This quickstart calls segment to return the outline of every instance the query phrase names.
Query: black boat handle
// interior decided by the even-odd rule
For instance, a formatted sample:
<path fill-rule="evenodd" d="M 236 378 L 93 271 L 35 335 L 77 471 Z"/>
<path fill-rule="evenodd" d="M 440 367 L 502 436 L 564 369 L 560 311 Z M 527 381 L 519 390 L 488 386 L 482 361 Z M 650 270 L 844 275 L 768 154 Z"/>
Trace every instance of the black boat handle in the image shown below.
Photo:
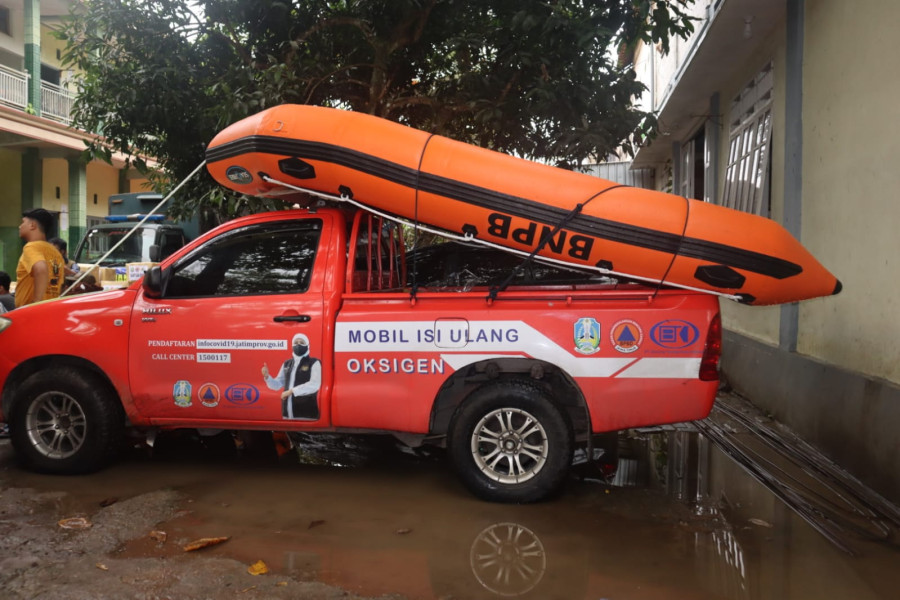
<path fill-rule="evenodd" d="M 276 316 L 272 319 L 276 322 L 289 322 L 287 321 L 296 322 L 309 322 L 312 318 L 308 315 L 299 315 L 295 316 Z"/>

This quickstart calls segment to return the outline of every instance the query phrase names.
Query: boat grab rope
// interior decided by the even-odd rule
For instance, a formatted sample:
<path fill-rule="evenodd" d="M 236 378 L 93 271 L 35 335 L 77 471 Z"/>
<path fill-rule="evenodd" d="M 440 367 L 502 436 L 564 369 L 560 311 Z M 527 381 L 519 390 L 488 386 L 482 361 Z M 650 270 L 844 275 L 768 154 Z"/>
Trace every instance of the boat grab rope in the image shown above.
<path fill-rule="evenodd" d="M 148 213 L 99 259 L 82 273 L 60 296 L 66 295 L 79 284 L 97 267 L 129 238 L 140 229 L 143 224 L 149 219 L 177 192 L 200 171 L 200 169 L 206 165 L 206 160 L 203 160 L 194 170 L 173 189 Z"/>
<path fill-rule="evenodd" d="M 690 202 L 685 196 L 684 198 L 686 205 L 685 217 L 682 234 L 679 238 L 677 247 L 667 268 L 662 278 L 659 282 L 653 296 L 655 298 L 658 294 L 661 287 L 664 283 L 669 274 L 673 265 L 680 254 L 685 237 L 688 225 L 690 214 Z"/>
<path fill-rule="evenodd" d="M 435 136 L 432 132 L 426 140 L 421 150 L 418 167 L 416 171 L 415 184 L 414 221 L 417 226 L 419 222 L 418 215 L 419 202 L 420 180 L 420 176 L 422 172 L 422 166 L 428 146 L 431 141 Z M 412 285 L 410 291 L 411 299 L 415 301 L 418 289 L 417 274 L 417 268 L 418 256 L 414 251 L 413 256 Z M 415 226 L 414 229 L 413 251 L 418 247 L 419 231 L 419 227 Z"/>
<path fill-rule="evenodd" d="M 623 184 L 619 184 L 607 188 L 595 194 L 583 203 L 579 203 L 566 215 L 561 219 L 550 232 L 546 232 L 541 238 L 540 242 L 534 249 L 520 264 L 513 268 L 505 280 L 498 286 L 493 286 L 490 290 L 488 296 L 489 301 L 495 300 L 498 293 L 505 290 L 515 277 L 518 271 L 519 273 L 532 262 L 536 256 L 559 232 L 566 225 L 583 210 L 585 206 L 598 197 L 614 189 L 625 187 L 630 187 Z"/>
<path fill-rule="evenodd" d="M 449 239 L 472 245 L 488 247 L 524 257 L 528 256 L 529 252 L 518 250 L 475 237 L 473 233 L 467 232 L 461 235 L 456 233 L 412 222 L 408 220 L 376 209 L 357 201 L 343 188 L 339 196 L 293 185 L 276 179 L 264 173 L 259 173 L 260 177 L 268 183 L 329 201 L 345 203 L 390 221 Z M 644 282 L 653 285 L 661 285 L 661 280 L 616 271 L 598 266 L 576 264 L 544 256 L 535 256 L 533 260 L 574 270 L 585 271 L 615 278 L 615 277 Z M 690 286 L 672 283 L 667 283 L 668 286 L 722 297 L 733 300 L 740 300 L 738 296 Z"/>

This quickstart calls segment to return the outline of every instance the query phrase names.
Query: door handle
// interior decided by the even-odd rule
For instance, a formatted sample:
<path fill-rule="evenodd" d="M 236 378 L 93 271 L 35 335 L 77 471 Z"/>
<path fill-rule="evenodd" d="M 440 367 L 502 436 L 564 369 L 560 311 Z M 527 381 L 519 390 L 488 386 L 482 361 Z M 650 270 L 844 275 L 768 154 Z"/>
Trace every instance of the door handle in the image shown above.
<path fill-rule="evenodd" d="M 281 316 L 276 316 L 272 319 L 276 322 L 309 322 L 312 318 L 308 315 L 303 315 L 289 316 L 279 315 Z"/>

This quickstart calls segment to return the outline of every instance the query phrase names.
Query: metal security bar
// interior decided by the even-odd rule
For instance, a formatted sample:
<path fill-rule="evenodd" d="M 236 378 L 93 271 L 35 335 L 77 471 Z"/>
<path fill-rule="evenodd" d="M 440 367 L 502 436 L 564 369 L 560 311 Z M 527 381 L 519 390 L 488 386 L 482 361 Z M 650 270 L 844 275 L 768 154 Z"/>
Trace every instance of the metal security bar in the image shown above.
<path fill-rule="evenodd" d="M 763 216 L 769 217 L 769 154 L 771 145 L 773 81 L 772 64 L 768 63 L 759 74 L 750 81 L 732 102 L 729 123 L 729 152 L 725 175 L 725 186 L 722 204 L 731 208 Z"/>

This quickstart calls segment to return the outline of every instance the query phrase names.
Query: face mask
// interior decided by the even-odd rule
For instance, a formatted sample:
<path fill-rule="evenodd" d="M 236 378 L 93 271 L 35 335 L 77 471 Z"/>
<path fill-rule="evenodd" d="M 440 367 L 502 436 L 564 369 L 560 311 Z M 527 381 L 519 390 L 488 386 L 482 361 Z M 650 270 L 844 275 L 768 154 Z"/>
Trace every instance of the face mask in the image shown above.
<path fill-rule="evenodd" d="M 308 346 L 304 345 L 297 344 L 293 346 L 293 351 L 294 355 L 299 356 L 304 356 L 308 351 Z"/>

